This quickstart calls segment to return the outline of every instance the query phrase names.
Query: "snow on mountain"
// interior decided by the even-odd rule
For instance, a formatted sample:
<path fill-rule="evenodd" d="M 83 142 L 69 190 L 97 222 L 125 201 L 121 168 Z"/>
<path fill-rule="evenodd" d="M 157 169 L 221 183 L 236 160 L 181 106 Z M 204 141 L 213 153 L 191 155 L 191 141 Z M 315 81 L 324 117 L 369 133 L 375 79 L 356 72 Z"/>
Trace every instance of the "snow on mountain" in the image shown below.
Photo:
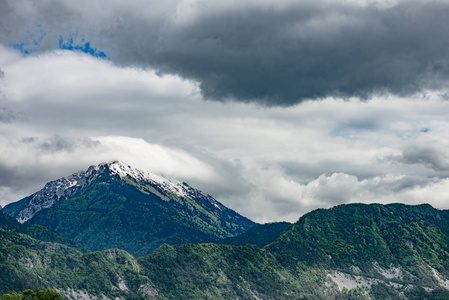
<path fill-rule="evenodd" d="M 59 201 L 74 195 L 79 191 L 90 185 L 96 179 L 102 174 L 109 172 L 110 175 L 116 175 L 122 178 L 128 178 L 140 183 L 156 185 L 167 192 L 172 193 L 180 197 L 186 197 L 192 199 L 202 199 L 208 201 L 213 205 L 220 210 L 228 209 L 210 196 L 202 192 L 191 187 L 184 182 L 178 182 L 154 173 L 141 171 L 119 161 L 115 161 L 110 163 L 103 163 L 97 166 L 90 166 L 87 171 L 75 173 L 67 177 L 58 179 L 50 182 L 45 185 L 43 189 L 30 196 L 31 198 L 18 213 L 16 217 L 17 221 L 23 223 L 32 218 L 35 214 L 43 209 L 48 208 L 52 206 Z"/>
<path fill-rule="evenodd" d="M 43 209 L 50 207 L 60 200 L 65 199 L 88 185 L 97 178 L 100 173 L 100 166 L 92 166 L 85 172 L 77 172 L 67 177 L 58 179 L 47 183 L 41 190 L 30 196 L 31 198 L 25 206 L 18 214 L 16 218 L 20 223 L 24 223 L 33 217 L 35 213 L 36 213 Z"/>
<path fill-rule="evenodd" d="M 185 197 L 188 195 L 187 188 L 185 184 L 170 180 L 160 175 L 153 173 L 140 171 L 142 170 L 135 169 L 119 161 L 116 161 L 109 164 L 108 165 L 111 172 L 120 176 L 121 177 L 128 177 L 132 178 L 138 182 L 147 182 L 160 185 L 163 189 L 167 191 L 175 194 L 181 197 Z"/>
<path fill-rule="evenodd" d="M 208 201 L 213 205 L 220 210 L 228 209 L 217 201 L 211 196 L 191 187 L 185 182 L 179 182 L 172 179 L 168 179 L 161 175 L 155 173 L 149 172 L 144 172 L 140 170 L 132 168 L 130 166 L 118 161 L 108 164 L 109 168 L 113 174 L 118 174 L 121 178 L 126 177 L 134 179 L 137 182 L 141 182 L 153 184 L 157 185 L 169 192 L 181 197 L 186 197 L 192 199 L 199 198 L 204 199 Z"/>

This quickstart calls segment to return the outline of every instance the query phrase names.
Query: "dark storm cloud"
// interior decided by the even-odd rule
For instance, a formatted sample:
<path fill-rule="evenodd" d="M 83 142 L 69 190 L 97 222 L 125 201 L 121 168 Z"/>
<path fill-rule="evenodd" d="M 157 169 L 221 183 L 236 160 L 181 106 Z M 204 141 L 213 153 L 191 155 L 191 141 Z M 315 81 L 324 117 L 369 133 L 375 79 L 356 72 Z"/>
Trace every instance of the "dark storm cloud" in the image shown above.
<path fill-rule="evenodd" d="M 178 74 L 185 78 L 197 80 L 204 98 L 218 100 L 256 101 L 268 105 L 292 105 L 309 98 L 318 98 L 335 95 L 369 97 L 372 93 L 387 92 L 402 95 L 407 95 L 426 89 L 439 89 L 449 78 L 449 24 L 447 20 L 449 5 L 446 1 L 403 1 L 389 7 L 372 4 L 361 5 L 354 2 L 305 1 L 285 5 L 248 3 L 224 8 L 213 2 L 205 5 L 193 2 L 191 9 L 195 12 L 180 12 L 181 1 L 171 1 L 158 17 L 141 12 L 159 5 L 146 2 L 140 7 L 108 7 L 96 20 L 89 3 L 85 2 L 85 10 L 78 11 L 68 2 L 61 4 L 55 9 L 49 5 L 42 5 L 34 22 L 39 24 L 39 29 L 28 21 L 28 32 L 47 46 L 50 39 L 68 38 L 69 32 L 76 32 L 78 37 L 83 37 L 117 63 L 122 64 L 156 68 L 162 73 Z M 15 30 L 7 26 L 4 36 Z M 63 18 L 63 27 L 56 27 Z"/>
<path fill-rule="evenodd" d="M 157 40 L 147 39 L 143 36 L 136 40 L 135 28 L 146 28 L 145 21 L 110 33 L 125 44 L 115 59 L 120 61 L 138 64 L 147 62 L 163 72 L 179 74 L 184 77 L 197 80 L 204 97 L 210 99 L 234 99 L 244 101 L 257 101 L 271 105 L 291 105 L 308 98 L 317 98 L 333 95 L 368 97 L 372 92 L 390 92 L 402 95 L 413 93 L 425 88 L 438 88 L 437 81 L 448 79 L 448 68 L 449 24 L 447 20 L 449 4 L 440 2 L 403 1 L 393 7 L 385 9 L 374 6 L 364 7 L 338 3 L 326 5 L 319 1 L 314 3 L 304 2 L 293 6 L 286 10 L 276 11 L 254 7 L 201 16 L 187 24 L 168 24 L 158 31 Z"/>

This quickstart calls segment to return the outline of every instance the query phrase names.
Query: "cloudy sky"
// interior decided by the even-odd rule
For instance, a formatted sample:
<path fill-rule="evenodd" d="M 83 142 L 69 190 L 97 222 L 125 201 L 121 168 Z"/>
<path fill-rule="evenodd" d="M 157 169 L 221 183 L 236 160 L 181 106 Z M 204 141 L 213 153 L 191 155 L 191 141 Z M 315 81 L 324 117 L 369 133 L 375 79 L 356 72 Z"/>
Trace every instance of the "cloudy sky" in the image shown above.
<path fill-rule="evenodd" d="M 182 180 L 211 194 L 225 205 L 258 222 L 297 220 L 301 215 L 316 208 L 354 202 L 371 203 L 429 203 L 438 208 L 449 208 L 449 2 L 445 0 L 253 0 L 243 1 L 167 0 L 104 1 L 88 0 L 0 0 L 0 206 L 15 201 L 42 188 L 45 183 L 102 162 L 120 160 L 132 166 Z"/>

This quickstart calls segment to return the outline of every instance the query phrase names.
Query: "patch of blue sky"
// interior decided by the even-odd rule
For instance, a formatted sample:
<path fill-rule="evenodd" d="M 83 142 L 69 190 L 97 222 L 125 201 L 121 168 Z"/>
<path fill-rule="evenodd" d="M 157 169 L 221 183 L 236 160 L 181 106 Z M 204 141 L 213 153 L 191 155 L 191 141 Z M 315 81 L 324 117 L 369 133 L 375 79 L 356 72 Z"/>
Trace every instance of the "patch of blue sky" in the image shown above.
<path fill-rule="evenodd" d="M 59 36 L 57 45 L 55 45 L 56 48 L 65 50 L 74 51 L 78 51 L 103 59 L 109 59 L 106 53 L 92 46 L 90 42 L 85 39 L 84 36 L 79 34 L 77 30 L 75 32 L 69 35 L 66 39 L 62 36 Z M 29 30 L 25 33 L 20 42 L 12 44 L 12 47 L 20 52 L 25 55 L 28 55 L 38 51 L 44 38 L 46 37 L 47 33 L 43 29 L 42 25 L 37 25 L 31 30 Z"/>
<path fill-rule="evenodd" d="M 108 58 L 105 52 L 101 51 L 96 48 L 91 46 L 90 42 L 86 41 L 83 37 L 80 42 L 75 42 L 75 40 L 72 35 L 66 40 L 61 36 L 60 36 L 58 41 L 59 49 L 74 51 L 80 51 L 91 55 L 95 57 L 106 59 Z"/>
<path fill-rule="evenodd" d="M 17 43 L 13 44 L 13 48 L 19 51 L 23 54 L 29 54 L 33 52 L 33 51 L 28 45 L 23 42 L 21 43 Z"/>
<path fill-rule="evenodd" d="M 426 133 L 430 131 L 430 129 L 428 128 L 422 128 L 421 131 L 422 133 Z"/>

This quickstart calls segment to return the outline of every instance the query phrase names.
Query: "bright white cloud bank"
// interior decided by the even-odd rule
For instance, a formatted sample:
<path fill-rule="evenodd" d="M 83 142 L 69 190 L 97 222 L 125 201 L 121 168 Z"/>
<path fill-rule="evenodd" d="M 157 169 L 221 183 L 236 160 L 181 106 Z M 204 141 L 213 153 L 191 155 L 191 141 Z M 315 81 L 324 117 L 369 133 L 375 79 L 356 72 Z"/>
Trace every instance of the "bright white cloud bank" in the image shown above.
<path fill-rule="evenodd" d="M 198 92 L 197 83 L 174 76 L 159 76 L 152 70 L 117 66 L 110 62 L 77 52 L 57 50 L 37 55 L 25 56 L 7 47 L 0 47 L 0 68 L 3 74 L 0 83 L 0 204 L 4 205 L 28 195 L 42 187 L 47 182 L 104 161 L 121 160 L 135 167 L 164 174 L 185 181 L 211 194 L 226 205 L 258 222 L 281 220 L 295 221 L 302 214 L 316 208 L 354 202 L 400 202 L 412 204 L 429 203 L 439 208 L 449 208 L 449 155 L 447 151 L 449 144 L 449 104 L 444 93 L 430 92 L 407 98 L 380 95 L 369 100 L 330 98 L 319 101 L 308 101 L 292 107 L 262 107 L 251 104 L 204 101 Z"/>

